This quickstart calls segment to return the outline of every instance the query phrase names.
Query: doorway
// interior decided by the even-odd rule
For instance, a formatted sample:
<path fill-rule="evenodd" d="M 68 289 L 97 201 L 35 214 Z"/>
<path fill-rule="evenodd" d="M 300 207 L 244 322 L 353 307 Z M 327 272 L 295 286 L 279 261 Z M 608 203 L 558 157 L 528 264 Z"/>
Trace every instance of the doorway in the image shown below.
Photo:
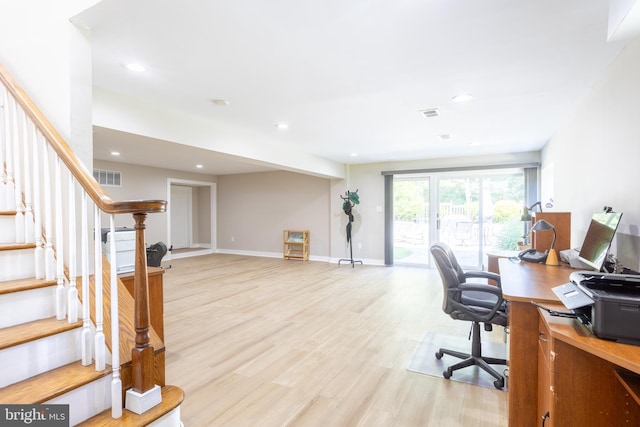
<path fill-rule="evenodd" d="M 167 183 L 168 205 L 167 234 L 169 238 L 168 246 L 173 250 L 167 255 L 169 259 L 193 256 L 213 253 L 216 249 L 216 183 L 170 178 Z"/>

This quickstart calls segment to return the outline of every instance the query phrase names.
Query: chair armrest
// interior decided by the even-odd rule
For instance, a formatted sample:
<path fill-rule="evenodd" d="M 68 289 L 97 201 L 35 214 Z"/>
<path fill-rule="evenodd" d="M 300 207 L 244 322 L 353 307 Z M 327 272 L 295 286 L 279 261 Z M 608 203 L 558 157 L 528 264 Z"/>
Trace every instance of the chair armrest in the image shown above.
<path fill-rule="evenodd" d="M 500 288 L 492 285 L 471 283 L 462 283 L 455 288 L 448 290 L 451 292 L 476 292 L 488 294 L 496 298 L 496 301 L 484 301 L 476 299 L 476 306 L 491 310 L 488 312 L 483 314 L 473 310 L 473 306 L 468 305 L 461 302 L 451 301 L 455 305 L 461 310 L 466 312 L 481 322 L 491 323 L 491 319 L 493 318 L 503 305 L 504 299 Z"/>
<path fill-rule="evenodd" d="M 499 287 L 501 286 L 501 282 L 500 275 L 496 273 L 485 271 L 468 271 L 464 273 L 465 278 L 483 278 L 490 279 L 496 281 Z"/>

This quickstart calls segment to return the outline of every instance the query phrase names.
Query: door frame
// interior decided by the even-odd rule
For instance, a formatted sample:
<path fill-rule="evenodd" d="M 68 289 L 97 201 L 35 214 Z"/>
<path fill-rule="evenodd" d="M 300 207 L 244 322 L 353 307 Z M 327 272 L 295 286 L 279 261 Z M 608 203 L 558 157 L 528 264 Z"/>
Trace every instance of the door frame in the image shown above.
<path fill-rule="evenodd" d="M 217 236 L 216 229 L 217 219 L 216 210 L 217 202 L 217 183 L 213 182 L 202 181 L 173 178 L 167 178 L 167 231 L 168 247 L 172 246 L 171 237 L 171 185 L 189 186 L 194 188 L 205 187 L 209 187 L 210 191 L 210 241 L 211 243 L 209 248 L 203 248 L 200 250 L 192 251 L 186 254 L 177 254 L 167 253 L 166 259 L 175 259 L 184 257 L 215 253 L 217 250 Z"/>

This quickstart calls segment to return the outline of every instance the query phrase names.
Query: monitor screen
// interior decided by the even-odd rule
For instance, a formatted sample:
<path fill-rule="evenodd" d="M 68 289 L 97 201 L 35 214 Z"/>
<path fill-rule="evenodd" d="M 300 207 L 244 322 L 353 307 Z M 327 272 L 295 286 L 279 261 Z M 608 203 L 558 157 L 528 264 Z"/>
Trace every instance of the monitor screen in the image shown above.
<path fill-rule="evenodd" d="M 579 253 L 579 260 L 598 271 L 601 270 L 622 215 L 622 213 L 608 212 L 602 212 L 593 215 L 582 246 Z"/>

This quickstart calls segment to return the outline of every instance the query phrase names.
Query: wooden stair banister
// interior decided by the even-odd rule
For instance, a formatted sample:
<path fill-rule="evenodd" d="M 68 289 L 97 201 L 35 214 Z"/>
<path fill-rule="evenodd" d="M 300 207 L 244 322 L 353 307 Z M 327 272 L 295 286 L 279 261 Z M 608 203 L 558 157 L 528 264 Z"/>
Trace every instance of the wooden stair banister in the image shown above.
<path fill-rule="evenodd" d="M 4 66 L 0 63 L 0 79 L 6 87 L 33 122 L 36 127 L 43 135 L 68 169 L 94 202 L 103 212 L 117 214 L 142 212 L 151 213 L 161 213 L 166 211 L 166 200 L 147 200 L 113 201 L 96 181 L 84 165 L 76 156 L 64 139 L 57 131 L 50 122 L 27 95 L 24 91 L 10 75 Z"/>
<path fill-rule="evenodd" d="M 149 338 L 150 323 L 148 293 L 148 282 L 146 264 L 146 252 L 144 236 L 144 221 L 148 213 L 161 213 L 166 211 L 167 202 L 163 200 L 143 200 L 115 201 L 111 199 L 78 158 L 64 139 L 21 87 L 10 75 L 4 66 L 0 63 L 0 80 L 36 128 L 43 136 L 76 181 L 84 190 L 100 211 L 109 214 L 133 214 L 136 231 L 135 262 L 135 278 L 134 283 L 136 344 L 132 350 L 132 371 L 134 390 L 140 393 L 147 391 L 154 386 L 154 368 L 153 347 Z"/>

